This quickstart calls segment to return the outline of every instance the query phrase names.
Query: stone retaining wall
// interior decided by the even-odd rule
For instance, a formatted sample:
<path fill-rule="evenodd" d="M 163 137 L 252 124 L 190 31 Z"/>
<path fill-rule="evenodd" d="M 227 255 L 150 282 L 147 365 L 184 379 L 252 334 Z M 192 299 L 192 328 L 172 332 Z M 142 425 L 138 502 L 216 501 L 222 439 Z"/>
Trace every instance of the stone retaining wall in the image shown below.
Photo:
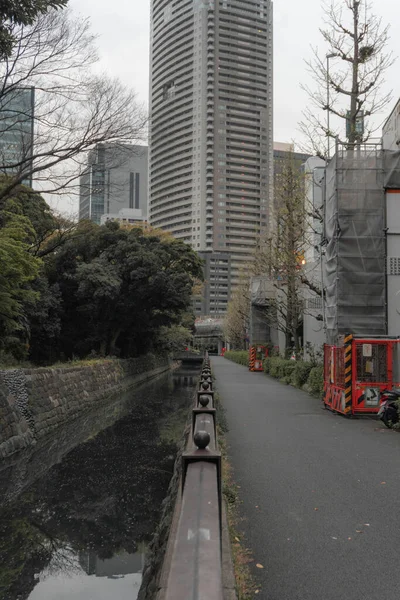
<path fill-rule="evenodd" d="M 111 359 L 88 364 L 55 368 L 21 369 L 0 370 L 0 459 L 32 445 L 89 410 L 110 399 L 130 387 L 169 369 L 170 365 L 167 359 L 157 359 L 153 354 L 138 359 L 122 360 Z"/>

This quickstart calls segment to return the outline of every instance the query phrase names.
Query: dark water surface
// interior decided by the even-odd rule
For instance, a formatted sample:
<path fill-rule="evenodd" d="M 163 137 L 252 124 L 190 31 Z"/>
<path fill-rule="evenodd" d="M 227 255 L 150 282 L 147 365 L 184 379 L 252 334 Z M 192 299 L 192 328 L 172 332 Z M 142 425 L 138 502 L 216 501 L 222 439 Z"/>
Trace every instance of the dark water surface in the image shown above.
<path fill-rule="evenodd" d="M 138 593 L 146 548 L 155 530 L 171 476 L 178 445 L 191 404 L 198 371 L 183 368 L 145 384 L 109 405 L 72 423 L 54 438 L 26 453 L 22 453 L 0 463 L 0 600 L 134 600 Z"/>

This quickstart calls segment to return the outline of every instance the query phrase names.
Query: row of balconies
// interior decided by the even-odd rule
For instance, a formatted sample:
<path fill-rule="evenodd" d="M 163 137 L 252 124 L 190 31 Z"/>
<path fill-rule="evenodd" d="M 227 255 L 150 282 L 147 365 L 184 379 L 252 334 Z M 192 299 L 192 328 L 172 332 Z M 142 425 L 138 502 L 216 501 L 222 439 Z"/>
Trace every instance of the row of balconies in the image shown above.
<path fill-rule="evenodd" d="M 185 182 L 180 185 L 173 185 L 156 191 L 150 190 L 150 195 L 152 203 L 157 203 L 158 201 L 168 197 L 172 198 L 176 201 L 187 197 L 191 195 L 193 191 L 192 182 L 191 180 Z"/>
<path fill-rule="evenodd" d="M 170 157 L 172 156 L 174 157 L 182 153 L 182 147 L 185 146 L 192 152 L 193 141 L 192 136 L 186 135 L 188 136 L 182 136 L 176 139 L 170 140 L 165 140 L 163 145 L 160 141 L 157 145 L 152 145 L 151 158 L 153 164 L 155 164 L 159 155 L 161 160 L 167 155 Z"/>
<path fill-rule="evenodd" d="M 187 106 L 192 107 L 193 99 L 193 86 L 189 86 L 184 90 L 182 90 L 180 94 L 176 95 L 173 102 L 164 101 L 157 102 L 152 105 L 152 116 L 156 115 L 156 119 L 163 115 L 171 114 L 172 113 L 178 116 L 182 116 L 182 107 Z M 189 114 L 190 114 L 190 111 L 185 111 Z M 154 122 L 153 124 L 153 131 L 154 129 Z"/>
<path fill-rule="evenodd" d="M 165 150 L 169 147 L 174 147 L 178 145 L 182 147 L 182 144 L 190 145 L 193 140 L 193 133 L 192 128 L 188 123 L 186 127 L 176 130 L 172 130 L 164 134 L 164 137 L 160 136 L 157 136 L 157 140 L 152 139 L 151 143 L 152 151 L 152 157 L 157 156 L 157 151 L 161 149 L 163 154 L 165 155 Z"/>
<path fill-rule="evenodd" d="M 177 65 L 179 63 L 193 55 L 193 36 L 191 31 L 189 35 L 185 36 L 184 40 L 180 39 L 173 51 L 171 48 L 171 54 L 169 51 L 169 46 L 166 47 L 164 52 L 158 58 L 153 55 L 152 58 L 152 79 L 159 77 L 164 72 L 162 68 L 173 66 L 175 61 Z"/>
<path fill-rule="evenodd" d="M 188 34 L 193 37 L 194 28 L 193 27 L 193 15 L 191 10 L 187 13 L 180 14 L 174 21 L 174 26 L 168 30 L 163 29 L 156 32 L 153 26 L 152 44 L 153 56 L 157 56 L 162 51 L 165 44 L 173 44 L 174 40 L 178 42 L 182 42 L 182 35 Z"/>
<path fill-rule="evenodd" d="M 162 173 L 163 167 L 167 168 L 171 165 L 173 165 L 175 161 L 179 161 L 192 160 L 192 140 L 188 140 L 187 144 L 180 147 L 177 151 L 172 153 L 170 151 L 167 156 L 163 155 L 160 151 L 160 156 L 151 154 L 150 170 L 152 174 L 156 175 Z"/>
<path fill-rule="evenodd" d="M 182 132 L 186 132 L 189 136 L 192 132 L 192 124 L 187 118 L 184 119 L 173 121 L 163 127 L 157 129 L 157 134 L 152 134 L 151 139 L 151 143 L 154 144 L 158 142 L 159 138 L 163 138 L 167 137 L 171 140 L 171 136 L 178 135 L 182 135 Z"/>
<path fill-rule="evenodd" d="M 168 178 L 160 178 L 160 181 L 158 182 L 151 181 L 151 192 L 155 197 L 159 192 L 163 193 L 169 189 L 178 189 L 182 185 L 188 185 L 192 186 L 193 169 L 191 168 L 183 170 L 177 169 L 175 174 Z"/>
<path fill-rule="evenodd" d="M 181 163 L 177 162 L 177 164 L 163 169 L 157 169 L 156 173 L 154 173 L 152 167 L 150 174 L 150 186 L 157 185 L 161 179 L 162 182 L 166 177 L 168 181 L 172 177 L 176 176 L 178 170 L 182 173 L 188 173 L 186 174 L 192 173 L 193 168 L 192 161 L 191 160 Z M 185 160 L 187 157 L 185 154 Z"/>
<path fill-rule="evenodd" d="M 191 65 L 193 68 L 193 50 L 191 46 L 189 46 L 186 52 L 184 57 L 180 55 L 176 57 L 175 61 L 171 60 L 165 60 L 165 64 L 161 64 L 157 69 L 153 68 L 151 75 L 151 82 L 163 81 L 167 81 L 182 72 L 182 69 L 188 65 Z"/>

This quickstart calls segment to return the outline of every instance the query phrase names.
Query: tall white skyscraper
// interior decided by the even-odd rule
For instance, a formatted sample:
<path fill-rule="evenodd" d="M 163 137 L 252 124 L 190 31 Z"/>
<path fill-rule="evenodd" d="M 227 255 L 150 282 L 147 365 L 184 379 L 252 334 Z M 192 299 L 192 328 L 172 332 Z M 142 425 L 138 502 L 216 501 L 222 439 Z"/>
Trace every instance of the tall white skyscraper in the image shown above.
<path fill-rule="evenodd" d="M 272 1 L 265 0 L 152 0 L 150 103 L 151 128 L 150 137 L 149 217 L 151 225 L 172 231 L 175 237 L 186 242 L 197 251 L 230 255 L 230 282 L 235 286 L 241 269 L 251 260 L 258 236 L 266 233 L 272 208 L 273 168 L 273 68 Z M 218 302 L 219 312 L 224 313 L 229 294 Z"/>

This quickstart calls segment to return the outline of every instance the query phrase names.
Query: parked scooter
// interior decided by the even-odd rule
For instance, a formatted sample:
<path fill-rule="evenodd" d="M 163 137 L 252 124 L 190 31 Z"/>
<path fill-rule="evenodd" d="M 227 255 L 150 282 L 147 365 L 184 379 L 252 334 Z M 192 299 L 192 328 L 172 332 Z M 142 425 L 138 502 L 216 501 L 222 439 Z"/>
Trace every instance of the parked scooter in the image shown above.
<path fill-rule="evenodd" d="M 399 407 L 397 401 L 400 400 L 400 390 L 390 389 L 392 390 L 384 390 L 381 394 L 381 402 L 378 414 L 379 419 L 389 428 L 390 428 L 395 424 L 399 422 L 399 412 L 398 414 Z"/>

